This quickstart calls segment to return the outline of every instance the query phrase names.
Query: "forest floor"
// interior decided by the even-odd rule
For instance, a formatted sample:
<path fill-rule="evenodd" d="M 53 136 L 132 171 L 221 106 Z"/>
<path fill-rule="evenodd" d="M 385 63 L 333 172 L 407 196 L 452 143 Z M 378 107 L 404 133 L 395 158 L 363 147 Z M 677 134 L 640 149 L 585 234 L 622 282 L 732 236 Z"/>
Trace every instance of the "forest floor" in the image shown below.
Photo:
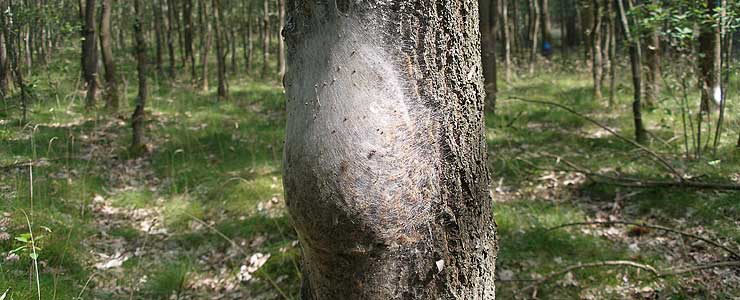
<path fill-rule="evenodd" d="M 22 126 L 8 103 L 0 111 L 0 296 L 8 288 L 7 299 L 37 299 L 69 299 L 296 299 L 300 284 L 298 244 L 285 211 L 280 171 L 285 109 L 279 82 L 232 74 L 229 100 L 217 102 L 213 88 L 205 91 L 192 87 L 188 79 L 154 80 L 147 122 L 148 153 L 135 159 L 127 153 L 131 133 L 127 120 L 135 94 L 135 75 L 131 60 L 121 66 L 127 80 L 125 101 L 119 116 L 83 109 L 84 96 L 77 79 L 77 58 L 71 49 L 34 77 L 37 100 L 31 107 L 30 123 Z M 500 241 L 497 292 L 500 299 L 736 299 L 740 296 L 740 267 L 715 268 L 658 278 L 646 270 L 623 265 L 573 269 L 538 284 L 536 280 L 579 263 L 630 261 L 655 267 L 658 271 L 733 259 L 721 247 L 692 238 L 643 226 L 617 225 L 554 227 L 565 223 L 599 221 L 632 221 L 665 226 L 709 239 L 738 253 L 740 241 L 740 193 L 672 188 L 628 188 L 595 181 L 569 168 L 564 162 L 573 162 L 589 170 L 617 173 L 634 177 L 670 179 L 651 157 L 594 124 L 558 108 L 505 99 L 511 96 L 552 101 L 569 106 L 626 136 L 631 136 L 630 90 L 627 80 L 621 78 L 615 106 L 591 100 L 590 75 L 574 66 L 544 69 L 541 76 L 516 78 L 510 85 L 501 83 L 497 115 L 488 115 L 488 136 L 494 205 Z M 697 160 L 682 157 L 681 119 L 673 98 L 666 92 L 665 99 L 643 116 L 652 134 L 648 145 L 688 177 L 713 182 L 740 183 L 740 153 L 735 153 L 734 144 L 740 125 L 730 117 L 720 149 Z M 33 266 L 35 256 L 38 263 L 38 286 Z M 737 115 L 738 107 L 730 107 L 731 115 Z"/>

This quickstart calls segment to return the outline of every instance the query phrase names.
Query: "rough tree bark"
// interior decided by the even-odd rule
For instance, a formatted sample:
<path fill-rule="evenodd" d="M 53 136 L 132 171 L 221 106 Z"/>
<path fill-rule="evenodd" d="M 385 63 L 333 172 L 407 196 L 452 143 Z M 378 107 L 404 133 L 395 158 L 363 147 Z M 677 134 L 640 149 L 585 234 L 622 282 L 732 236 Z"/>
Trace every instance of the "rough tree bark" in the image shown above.
<path fill-rule="evenodd" d="M 148 70 L 147 53 L 147 48 L 144 35 L 144 31 L 142 27 L 144 20 L 141 0 L 134 0 L 134 9 L 135 13 L 134 28 L 135 48 L 137 64 L 138 80 L 138 94 L 136 99 L 135 108 L 131 118 L 132 126 L 132 142 L 130 150 L 135 154 L 139 154 L 146 151 L 146 146 L 143 141 L 145 114 L 145 108 L 148 96 L 147 85 L 147 74 Z"/>
<path fill-rule="evenodd" d="M 284 161 L 286 202 L 300 239 L 304 256 L 302 299 L 494 299 L 494 274 L 497 243 L 490 195 L 484 120 L 484 90 L 481 67 L 477 0 L 329 1 L 288 0 L 285 31 L 288 68 L 285 78 L 288 117 Z"/>
<path fill-rule="evenodd" d="M 96 0 L 86 0 L 84 7 L 81 11 L 84 11 L 83 44 L 82 54 L 84 65 L 83 74 L 87 86 L 86 103 L 86 108 L 91 108 L 95 106 L 96 102 L 97 82 L 96 83 L 98 58 L 97 49 L 96 29 L 95 18 L 95 8 Z"/>
<path fill-rule="evenodd" d="M 105 71 L 104 75 L 106 83 L 103 97 L 105 102 L 106 109 L 112 112 L 118 111 L 119 103 L 117 77 L 116 65 L 113 57 L 112 42 L 110 27 L 112 4 L 113 0 L 103 0 L 100 21 L 100 31 L 99 36 L 102 55 Z"/>

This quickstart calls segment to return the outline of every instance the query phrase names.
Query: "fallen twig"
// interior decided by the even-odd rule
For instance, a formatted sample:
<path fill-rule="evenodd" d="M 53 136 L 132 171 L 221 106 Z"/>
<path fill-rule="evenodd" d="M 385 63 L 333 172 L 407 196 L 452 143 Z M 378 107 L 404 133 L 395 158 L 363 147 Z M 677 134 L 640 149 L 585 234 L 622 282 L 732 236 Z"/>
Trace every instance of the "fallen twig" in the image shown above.
<path fill-rule="evenodd" d="M 575 265 L 569 266 L 561 270 L 552 272 L 537 280 L 531 284 L 521 289 L 520 293 L 524 292 L 561 275 L 565 274 L 574 270 L 588 268 L 607 266 L 625 266 L 648 271 L 657 278 L 679 275 L 685 273 L 713 268 L 726 267 L 731 267 L 740 266 L 740 261 L 728 261 L 711 263 L 687 267 L 683 267 L 675 269 L 669 269 L 663 273 L 659 271 L 651 265 L 639 263 L 631 261 L 619 260 L 612 261 L 602 261 L 590 263 L 579 263 Z"/>
<path fill-rule="evenodd" d="M 644 151 L 653 157 L 666 169 L 676 176 L 677 179 L 682 182 L 685 180 L 682 174 L 675 168 L 664 158 L 652 150 L 631 139 L 621 135 L 612 129 L 598 121 L 567 106 L 557 103 L 549 101 L 528 99 L 512 96 L 511 96 L 506 99 L 520 101 L 530 103 L 542 104 L 557 107 L 567 111 L 598 126 L 610 133 L 614 136 Z"/>
<path fill-rule="evenodd" d="M 697 271 L 714 268 L 727 267 L 740 267 L 740 261 L 723 261 L 721 262 L 717 262 L 687 267 L 675 268 L 669 269 L 665 272 L 661 273 L 660 277 L 672 276 Z"/>
<path fill-rule="evenodd" d="M 19 168 L 25 168 L 30 165 L 35 166 L 42 163 L 47 163 L 65 160 L 72 159 L 76 158 L 64 157 L 59 157 L 57 158 L 45 158 L 34 160 L 21 161 L 6 165 L 0 165 L 0 171 L 9 170 Z"/>
<path fill-rule="evenodd" d="M 576 172 L 581 173 L 593 179 L 593 177 L 598 177 L 606 179 L 611 181 L 605 183 L 634 188 L 670 188 L 668 187 L 679 188 L 705 189 L 714 190 L 725 190 L 740 191 L 740 185 L 727 183 L 718 183 L 691 181 L 687 180 L 679 181 L 665 181 L 654 179 L 643 179 L 627 177 L 619 177 L 607 175 L 588 170 L 578 165 L 559 156 L 543 153 L 543 155 L 556 159 L 567 165 Z M 602 182 L 597 180 L 593 181 Z"/>
<path fill-rule="evenodd" d="M 222 238 L 228 242 L 239 252 L 246 257 L 250 256 L 240 247 L 238 243 L 223 233 L 215 227 L 201 219 L 188 213 L 185 213 L 187 216 L 205 226 L 214 232 Z M 272 286 L 285 300 L 292 300 L 277 284 L 268 273 L 260 269 L 256 270 L 264 275 Z"/>
<path fill-rule="evenodd" d="M 701 236 L 676 229 L 668 227 L 646 223 L 631 222 L 625 221 L 593 221 L 589 222 L 577 222 L 564 224 L 546 229 L 549 231 L 555 230 L 567 227 L 577 226 L 600 225 L 629 225 L 655 229 L 674 233 L 699 240 L 724 250 L 730 254 L 736 260 L 740 261 L 740 254 L 726 246 L 722 245 L 718 242 L 705 238 Z"/>
<path fill-rule="evenodd" d="M 648 271 L 655 275 L 656 277 L 660 277 L 660 273 L 652 266 L 631 261 L 617 260 L 613 261 L 604 261 L 589 263 L 580 263 L 567 267 L 564 269 L 557 271 L 551 273 L 546 275 L 533 283 L 527 286 L 520 290 L 522 292 L 526 291 L 552 279 L 553 278 L 577 269 L 591 268 L 595 267 L 608 266 L 627 266 Z"/>

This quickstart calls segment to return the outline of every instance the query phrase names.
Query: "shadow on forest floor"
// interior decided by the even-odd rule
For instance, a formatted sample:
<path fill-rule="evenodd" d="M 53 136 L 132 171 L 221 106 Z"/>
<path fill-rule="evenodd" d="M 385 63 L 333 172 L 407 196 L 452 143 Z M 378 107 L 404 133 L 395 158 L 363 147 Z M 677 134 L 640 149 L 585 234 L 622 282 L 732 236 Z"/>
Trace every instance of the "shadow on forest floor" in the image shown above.
<path fill-rule="evenodd" d="M 217 102 L 213 89 L 203 92 L 183 80 L 161 81 L 153 89 L 147 129 L 148 154 L 138 159 L 128 156 L 129 126 L 123 119 L 85 111 L 78 102 L 57 104 L 57 96 L 66 101 L 82 93 L 72 85 L 74 70 L 59 70 L 67 76 L 56 89 L 67 95 L 53 95 L 50 88 L 39 87 L 42 98 L 32 106 L 32 126 L 20 127 L 5 115 L 0 128 L 0 165 L 37 159 L 32 169 L 25 165 L 0 170 L 0 232 L 16 238 L 28 233 L 24 212 L 28 214 L 35 234 L 39 238 L 40 282 L 42 298 L 70 299 L 76 297 L 99 299 L 197 299 L 222 297 L 226 299 L 296 299 L 300 283 L 297 239 L 285 212 L 280 171 L 285 117 L 282 91 L 274 85 L 236 76 L 230 81 L 230 99 Z M 600 220 L 630 220 L 660 224 L 737 245 L 740 241 L 737 219 L 740 213 L 737 193 L 659 189 L 632 189 L 594 182 L 564 167 L 549 155 L 560 156 L 592 170 L 608 170 L 642 178 L 667 178 L 652 160 L 626 143 L 581 118 L 555 108 L 502 100 L 495 115 L 488 115 L 488 139 L 495 213 L 499 227 L 498 296 L 503 299 L 527 298 L 517 291 L 541 276 L 573 264 L 609 260 L 632 260 L 662 269 L 727 258 L 716 248 L 677 236 L 630 226 L 571 227 L 552 231 L 547 229 L 564 223 Z M 737 270 L 719 269 L 660 279 L 634 269 L 621 267 L 575 270 L 539 286 L 539 299 L 730 299 L 739 293 Z M 559 73 L 517 80 L 498 95 L 501 100 L 508 95 L 559 102 L 589 115 L 628 137 L 631 132 L 629 92 L 620 90 L 615 108 L 592 100 L 588 76 Z M 35 298 L 36 286 L 29 283 L 30 252 L 22 249 L 10 260 L 8 252 L 25 245 L 17 239 L 0 240 L 0 289 L 12 287 L 14 300 Z M 737 180 L 740 163 L 727 142 L 716 156 L 690 162 L 671 155 L 671 162 L 694 177 L 715 180 Z M 646 112 L 645 120 L 656 135 L 668 142 L 678 135 L 677 116 L 667 113 L 672 107 Z M 675 153 L 680 147 L 678 140 L 666 144 L 654 139 L 648 144 L 661 153 Z M 136 87 L 128 86 L 126 100 L 134 97 Z M 125 116 L 132 109 L 126 102 L 120 110 Z"/>

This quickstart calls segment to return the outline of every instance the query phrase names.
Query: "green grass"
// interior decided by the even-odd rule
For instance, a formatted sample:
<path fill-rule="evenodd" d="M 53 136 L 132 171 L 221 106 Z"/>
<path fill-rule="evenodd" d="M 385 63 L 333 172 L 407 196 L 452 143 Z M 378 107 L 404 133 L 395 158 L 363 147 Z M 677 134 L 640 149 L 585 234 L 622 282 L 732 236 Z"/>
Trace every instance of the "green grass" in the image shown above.
<path fill-rule="evenodd" d="M 665 236 L 674 241 L 679 237 L 654 232 L 646 238 L 628 238 L 622 228 L 623 239 L 607 239 L 597 234 L 586 234 L 577 229 L 546 230 L 559 224 L 582 221 L 608 213 L 616 198 L 632 193 L 622 204 L 618 219 L 652 222 L 682 229 L 705 228 L 709 233 L 702 233 L 735 245 L 740 244 L 740 231 L 736 225 L 740 195 L 730 192 L 653 189 L 633 190 L 587 181 L 553 189 L 549 194 L 537 189 L 548 169 L 568 169 L 543 153 L 561 156 L 591 170 L 610 168 L 623 174 L 640 178 L 670 179 L 667 172 L 645 154 L 635 150 L 633 146 L 608 134 L 592 135 L 600 129 L 595 125 L 559 108 L 530 104 L 506 99 L 509 95 L 564 104 L 596 119 L 625 136 L 632 139 L 631 89 L 619 86 L 615 108 L 607 107 L 606 99 L 599 101 L 592 100 L 589 75 L 555 69 L 552 74 L 520 79 L 507 86 L 501 81 L 497 115 L 488 117 L 490 161 L 494 184 L 498 181 L 520 194 L 502 196 L 495 205 L 501 243 L 498 265 L 501 270 L 513 271 L 515 279 L 532 279 L 577 263 L 611 260 L 632 260 L 650 264 L 660 269 L 676 266 L 663 257 L 664 250 L 672 248 L 670 244 L 646 247 L 637 252 L 629 250 L 629 244 Z M 644 110 L 644 123 L 652 133 L 664 140 L 671 140 L 670 145 L 651 137 L 648 145 L 684 172 L 707 181 L 726 182 L 738 173 L 738 157 L 734 145 L 739 129 L 735 104 L 728 104 L 728 116 L 722 143 L 716 154 L 710 151 L 699 159 L 682 159 L 683 145 L 679 108 L 666 91 L 658 108 Z M 621 268 L 592 268 L 572 272 L 579 286 L 563 284 L 556 279 L 539 287 L 539 297 L 547 299 L 578 299 L 589 290 L 601 290 L 595 298 L 622 299 L 627 296 L 610 288 L 621 285 L 616 274 L 628 274 L 637 287 L 659 285 L 657 294 L 668 299 L 728 299 L 740 293 L 736 285 L 725 285 L 718 289 L 709 288 L 700 282 L 673 277 L 657 281 L 644 273 L 639 276 L 632 270 Z M 509 281 L 498 283 L 498 293 L 505 299 L 513 298 L 529 281 Z M 628 74 L 619 81 L 628 85 Z"/>
<path fill-rule="evenodd" d="M 230 100 L 217 101 L 213 88 L 205 92 L 191 86 L 187 70 L 176 80 L 157 79 L 151 88 L 147 140 L 153 147 L 144 162 L 132 158 L 127 150 L 130 140 L 128 123 L 97 110 L 85 111 L 82 105 L 83 92 L 75 87 L 79 72 L 76 48 L 61 52 L 47 68 L 35 70 L 37 100 L 32 104 L 29 126 L 20 126 L 15 111 L 0 111 L 0 166 L 31 159 L 47 158 L 51 161 L 33 168 L 33 207 L 31 206 L 29 167 L 0 170 L 0 213 L 11 213 L 7 231 L 14 237 L 28 232 L 23 212 L 29 213 L 35 234 L 44 234 L 39 254 L 42 299 L 71 299 L 81 294 L 83 299 L 129 299 L 129 289 L 136 288 L 134 299 L 169 299 L 180 292 L 206 298 L 204 289 L 191 288 L 206 278 L 233 278 L 254 252 L 272 255 L 248 283 L 236 284 L 244 298 L 282 299 L 281 293 L 296 298 L 300 286 L 299 251 L 295 246 L 296 237 L 283 206 L 281 166 L 285 106 L 278 83 L 239 74 L 230 76 Z M 590 76 L 567 67 L 554 67 L 551 74 L 519 78 L 507 87 L 501 82 L 497 115 L 489 114 L 487 121 L 493 189 L 500 183 L 509 190 L 494 194 L 500 246 L 498 269 L 514 272 L 514 279 L 528 280 L 576 263 L 604 260 L 633 260 L 663 268 L 671 266 L 656 245 L 635 253 L 628 244 L 636 239 L 611 239 L 574 228 L 548 232 L 549 227 L 596 217 L 618 196 L 630 194 L 621 207 L 621 219 L 644 220 L 685 228 L 702 227 L 729 243 L 740 244 L 740 233 L 735 222 L 740 212 L 738 193 L 653 189 L 635 191 L 585 180 L 566 186 L 540 188 L 547 169 L 563 167 L 541 153 L 559 154 L 590 169 L 611 168 L 632 176 L 665 178 L 666 173 L 630 145 L 610 135 L 593 135 L 599 128 L 577 116 L 555 108 L 504 100 L 508 95 L 559 102 L 595 118 L 624 135 L 631 136 L 630 89 L 628 77 L 620 78 L 616 107 L 591 100 Z M 555 280 L 538 287 L 541 299 L 571 299 L 601 289 L 600 298 L 621 299 L 625 296 L 615 289 L 626 275 L 637 287 L 659 285 L 660 294 L 670 299 L 729 299 L 738 287 L 708 290 L 699 283 L 670 278 L 658 281 L 630 268 L 594 268 L 572 272 L 579 285 L 567 285 Z M 732 145 L 738 131 L 737 107 L 731 105 L 723 143 L 717 154 L 708 153 L 703 159 L 687 160 L 671 154 L 671 162 L 693 176 L 708 180 L 727 181 L 740 166 Z M 35 282 L 29 282 L 31 258 L 25 252 L 16 263 L 4 260 L 7 252 L 20 246 L 18 240 L 0 241 L 0 292 L 12 287 L 11 299 L 35 299 Z M 679 109 L 667 95 L 659 108 L 645 111 L 645 121 L 652 133 L 664 140 L 679 136 L 667 145 L 653 138 L 648 145 L 662 153 L 682 153 Z M 93 250 L 111 255 L 120 243 L 146 254 L 129 258 L 116 272 L 95 270 Z M 136 92 L 133 62 L 120 52 L 123 75 L 129 80 L 120 115 L 129 115 Z M 528 281 L 498 282 L 498 296 L 510 300 Z M 104 215 L 95 201 L 96 195 L 106 201 L 107 208 L 132 215 Z M 156 224 L 148 230 L 166 233 L 148 234 L 147 214 L 156 214 Z M 655 232 L 639 241 L 663 235 Z"/>

